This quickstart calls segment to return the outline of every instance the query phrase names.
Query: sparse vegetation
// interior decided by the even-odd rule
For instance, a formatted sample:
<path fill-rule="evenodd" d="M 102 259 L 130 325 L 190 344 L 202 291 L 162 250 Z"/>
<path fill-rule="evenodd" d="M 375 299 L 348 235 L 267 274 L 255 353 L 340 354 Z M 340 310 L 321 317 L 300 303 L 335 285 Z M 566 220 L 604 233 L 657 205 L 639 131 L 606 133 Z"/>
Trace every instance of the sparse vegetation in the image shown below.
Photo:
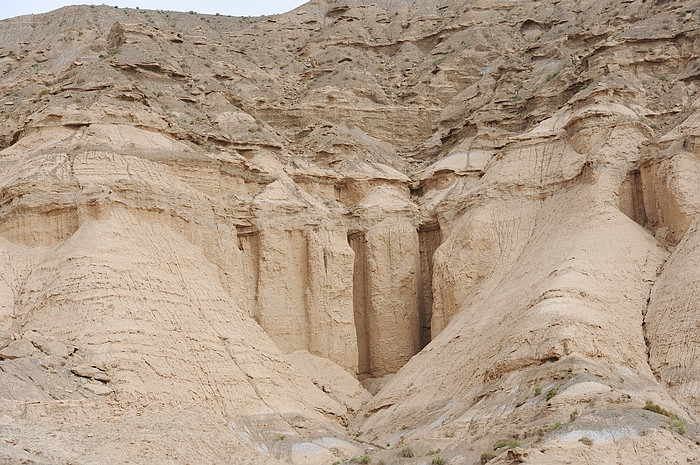
<path fill-rule="evenodd" d="M 413 450 L 411 446 L 406 446 L 408 447 L 403 448 L 400 453 L 399 456 L 405 458 L 412 458 L 415 456 Z"/>
<path fill-rule="evenodd" d="M 542 388 L 540 387 L 535 387 L 534 391 L 536 396 L 539 396 L 542 392 Z"/>
<path fill-rule="evenodd" d="M 489 452 L 484 452 L 486 453 L 482 453 L 480 457 L 480 461 L 481 465 L 485 464 L 496 457 L 495 453 Z"/>
<path fill-rule="evenodd" d="M 355 457 L 349 460 L 352 463 L 368 464 L 371 463 L 371 458 L 368 453 L 364 455 L 359 457 Z"/>
<path fill-rule="evenodd" d="M 516 439 L 515 438 L 511 438 L 506 441 L 504 440 L 497 442 L 494 446 L 494 450 L 500 449 L 501 448 L 506 447 L 507 450 L 515 448 L 520 446 L 520 442 Z"/>
<path fill-rule="evenodd" d="M 572 421 L 576 420 L 579 414 L 577 410 L 574 410 L 574 411 L 570 413 L 570 420 Z"/>
<path fill-rule="evenodd" d="M 432 459 L 434 460 L 431 461 L 431 465 L 443 465 L 446 463 L 446 459 L 443 458 L 439 456 Z"/>
<path fill-rule="evenodd" d="M 652 400 L 647 400 L 645 405 L 643 409 L 666 416 L 670 418 L 678 418 L 676 415 L 651 401 Z"/>
<path fill-rule="evenodd" d="M 670 426 L 673 431 L 674 427 L 678 433 L 682 435 L 686 435 L 685 422 L 676 416 L 676 417 L 671 419 L 670 422 Z"/>
<path fill-rule="evenodd" d="M 550 388 L 547 393 L 546 398 L 548 400 L 552 399 L 557 394 L 558 390 L 557 388 Z"/>

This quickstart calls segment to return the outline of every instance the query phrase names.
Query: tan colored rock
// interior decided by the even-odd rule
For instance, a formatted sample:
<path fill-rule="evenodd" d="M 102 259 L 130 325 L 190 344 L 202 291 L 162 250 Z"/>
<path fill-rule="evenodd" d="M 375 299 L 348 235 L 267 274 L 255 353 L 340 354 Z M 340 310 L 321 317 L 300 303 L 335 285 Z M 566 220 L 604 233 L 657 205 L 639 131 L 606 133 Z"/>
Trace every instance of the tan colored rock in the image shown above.
<path fill-rule="evenodd" d="M 326 358 L 315 356 L 304 350 L 300 350 L 287 355 L 287 357 L 296 368 L 310 378 L 319 388 L 344 405 L 352 412 L 359 411 L 363 404 L 372 397 L 364 388 L 357 379 Z"/>
<path fill-rule="evenodd" d="M 39 348 L 48 355 L 54 355 L 62 358 L 66 358 L 71 354 L 71 350 L 64 344 L 60 342 L 54 341 L 47 341 Z"/>
<path fill-rule="evenodd" d="M 698 463 L 698 289 L 700 194 L 698 187 L 697 11 L 693 2 L 581 1 L 312 1 L 285 15 L 246 18 L 106 7 L 75 7 L 0 22 L 0 122 L 0 329 L 0 354 L 11 353 L 0 362 L 0 455 L 13 462 L 196 463 L 268 464 L 358 462 L 364 456 L 390 463 L 411 446 L 418 461 L 472 464 L 493 453 L 493 463 Z"/>
<path fill-rule="evenodd" d="M 102 370 L 93 366 L 85 365 L 80 365 L 75 367 L 71 368 L 71 372 L 76 375 L 85 378 L 89 378 L 107 383 L 112 379 Z"/>
<path fill-rule="evenodd" d="M 377 224 L 369 230 L 366 237 L 367 243 L 368 289 L 364 289 L 368 296 L 369 307 L 365 317 L 368 331 L 370 358 L 370 372 L 375 376 L 380 376 L 397 371 L 402 366 L 419 350 L 418 293 L 419 266 L 418 257 L 418 235 L 414 226 L 407 222 L 395 222 L 388 221 Z"/>
<path fill-rule="evenodd" d="M 8 345 L 1 350 L 0 351 L 0 358 L 8 360 L 25 357 L 29 357 L 33 354 L 36 349 L 30 341 L 25 339 L 18 339 Z"/>
<path fill-rule="evenodd" d="M 81 386 L 85 389 L 96 395 L 101 396 L 105 396 L 109 395 L 113 393 L 112 389 L 99 382 L 89 382 Z"/>
<path fill-rule="evenodd" d="M 14 341 L 12 334 L 6 331 L 0 330 L 0 349 L 7 347 L 8 345 Z"/>

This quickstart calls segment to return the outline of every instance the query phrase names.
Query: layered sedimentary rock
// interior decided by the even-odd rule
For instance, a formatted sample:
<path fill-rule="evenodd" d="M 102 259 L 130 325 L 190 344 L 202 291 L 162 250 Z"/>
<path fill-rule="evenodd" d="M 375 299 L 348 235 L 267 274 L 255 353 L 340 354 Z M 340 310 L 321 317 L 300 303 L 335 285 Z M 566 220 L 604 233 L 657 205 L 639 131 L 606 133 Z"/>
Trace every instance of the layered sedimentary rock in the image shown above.
<path fill-rule="evenodd" d="M 691 2 L 495 1 L 313 1 L 287 14 L 258 18 L 84 6 L 0 22 L 0 434 L 0 458 L 28 463 L 377 463 L 590 463 L 692 463 L 699 460 L 697 268 L 699 259 L 700 165 L 696 150 L 699 13 Z"/>

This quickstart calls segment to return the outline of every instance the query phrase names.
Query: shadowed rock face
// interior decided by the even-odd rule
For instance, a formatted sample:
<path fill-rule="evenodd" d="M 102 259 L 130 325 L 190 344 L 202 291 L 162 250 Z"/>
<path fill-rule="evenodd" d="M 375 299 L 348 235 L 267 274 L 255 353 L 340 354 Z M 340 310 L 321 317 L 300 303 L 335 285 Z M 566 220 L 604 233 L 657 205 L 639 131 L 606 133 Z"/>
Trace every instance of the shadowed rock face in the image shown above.
<path fill-rule="evenodd" d="M 697 90 L 699 13 L 692 1 L 608 1 L 312 1 L 285 15 L 252 18 L 85 6 L 0 21 L 0 432 L 0 461 L 31 463 L 153 463 L 320 464 L 360 462 L 366 453 L 373 463 L 520 463 L 698 463 L 700 332 L 697 296 L 700 279 L 700 158 L 695 143 L 700 131 Z"/>

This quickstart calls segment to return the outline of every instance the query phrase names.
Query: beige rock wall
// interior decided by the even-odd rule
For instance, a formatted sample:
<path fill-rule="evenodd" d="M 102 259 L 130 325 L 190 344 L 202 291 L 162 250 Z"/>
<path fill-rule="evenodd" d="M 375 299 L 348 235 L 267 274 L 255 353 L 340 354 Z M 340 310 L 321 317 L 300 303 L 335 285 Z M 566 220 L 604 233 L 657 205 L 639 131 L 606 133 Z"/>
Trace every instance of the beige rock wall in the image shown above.
<path fill-rule="evenodd" d="M 432 343 L 406 364 L 364 410 L 372 413 L 359 420 L 362 428 L 392 442 L 401 436 L 418 438 L 430 431 L 434 440 L 463 430 L 462 440 L 476 440 L 482 431 L 514 417 L 544 414 L 532 396 L 535 386 L 544 385 L 560 391 L 571 388 L 571 400 L 564 408 L 584 410 L 586 403 L 574 390 L 576 376 L 593 376 L 607 384 L 631 383 L 630 399 L 643 405 L 644 397 L 661 391 L 648 365 L 642 320 L 652 284 L 668 254 L 649 232 L 618 209 L 621 188 L 641 156 L 639 148 L 647 133 L 633 124 L 599 128 L 600 139 L 579 154 L 563 134 L 558 145 L 540 139 L 542 131 L 555 140 L 567 126 L 567 118 L 554 118 L 512 145 L 491 163 L 479 186 L 464 191 L 459 184 L 445 187 L 444 205 L 451 207 L 460 196 L 471 208 L 443 229 L 449 233 L 434 255 Z M 673 400 L 666 394 L 659 402 L 673 406 Z M 542 166 L 531 171 L 523 160 Z M 440 362 L 452 361 L 446 369 Z M 461 427 L 469 423 L 468 434 Z"/>
<path fill-rule="evenodd" d="M 369 311 L 366 317 L 369 330 L 370 369 L 373 376 L 380 376 L 398 371 L 420 348 L 418 304 L 419 271 L 418 236 L 415 226 L 405 221 L 396 222 L 389 220 L 376 225 L 367 232 L 367 254 L 369 277 L 369 288 L 365 290 L 369 296 Z"/>
<path fill-rule="evenodd" d="M 305 349 L 316 355 L 327 357 L 354 374 L 357 370 L 358 357 L 357 340 L 352 305 L 352 269 L 354 256 L 343 230 L 314 229 L 302 230 L 283 230 L 268 228 L 260 233 L 260 250 L 257 288 L 256 319 L 283 351 L 288 352 Z"/>
<path fill-rule="evenodd" d="M 355 255 L 353 302 L 358 339 L 360 375 L 378 377 L 395 372 L 420 350 L 420 296 L 421 276 L 420 249 L 418 229 L 415 224 L 416 212 L 404 188 L 400 186 L 385 185 L 368 191 L 353 211 L 352 224 L 362 231 L 353 233 L 348 238 Z"/>
<path fill-rule="evenodd" d="M 495 463 L 698 463 L 698 304 L 700 237 L 698 66 L 700 13 L 691 1 L 562 0 L 558 1 L 313 1 L 286 15 L 247 18 L 108 7 L 74 7 L 0 22 L 0 428 L 0 461 L 36 463 L 272 463 L 315 464 L 401 461 L 472 464 L 495 452 Z M 641 410 L 649 400 L 678 416 Z M 502 440 L 522 443 L 508 451 L 495 445 Z M 416 457 L 398 457 L 411 446 Z M 371 400 L 357 378 L 373 390 Z"/>
<path fill-rule="evenodd" d="M 696 416 L 700 411 L 700 363 L 697 358 L 700 345 L 698 330 L 700 323 L 700 304 L 698 300 L 697 288 L 700 283 L 700 238 L 697 221 L 687 231 L 664 267 L 663 272 L 654 285 L 645 319 L 645 335 L 649 344 L 649 362 L 656 375 L 668 385 L 670 390 L 678 400 L 691 407 Z"/>
<path fill-rule="evenodd" d="M 700 262 L 700 236 L 698 232 L 698 220 L 700 216 L 700 188 L 697 183 L 700 176 L 700 162 L 696 154 L 687 150 L 694 144 L 697 121 L 691 117 L 689 122 L 679 127 L 674 134 L 669 134 L 665 142 L 653 147 L 652 154 L 661 159 L 647 166 L 644 181 L 645 206 L 651 209 L 650 227 L 656 228 L 656 236 L 661 240 L 676 246 L 653 288 L 645 318 L 645 333 L 649 346 L 649 362 L 656 375 L 662 380 L 677 399 L 690 407 L 696 416 L 700 409 L 698 365 L 698 329 L 699 325 L 697 291 L 700 280 L 698 273 Z"/>

